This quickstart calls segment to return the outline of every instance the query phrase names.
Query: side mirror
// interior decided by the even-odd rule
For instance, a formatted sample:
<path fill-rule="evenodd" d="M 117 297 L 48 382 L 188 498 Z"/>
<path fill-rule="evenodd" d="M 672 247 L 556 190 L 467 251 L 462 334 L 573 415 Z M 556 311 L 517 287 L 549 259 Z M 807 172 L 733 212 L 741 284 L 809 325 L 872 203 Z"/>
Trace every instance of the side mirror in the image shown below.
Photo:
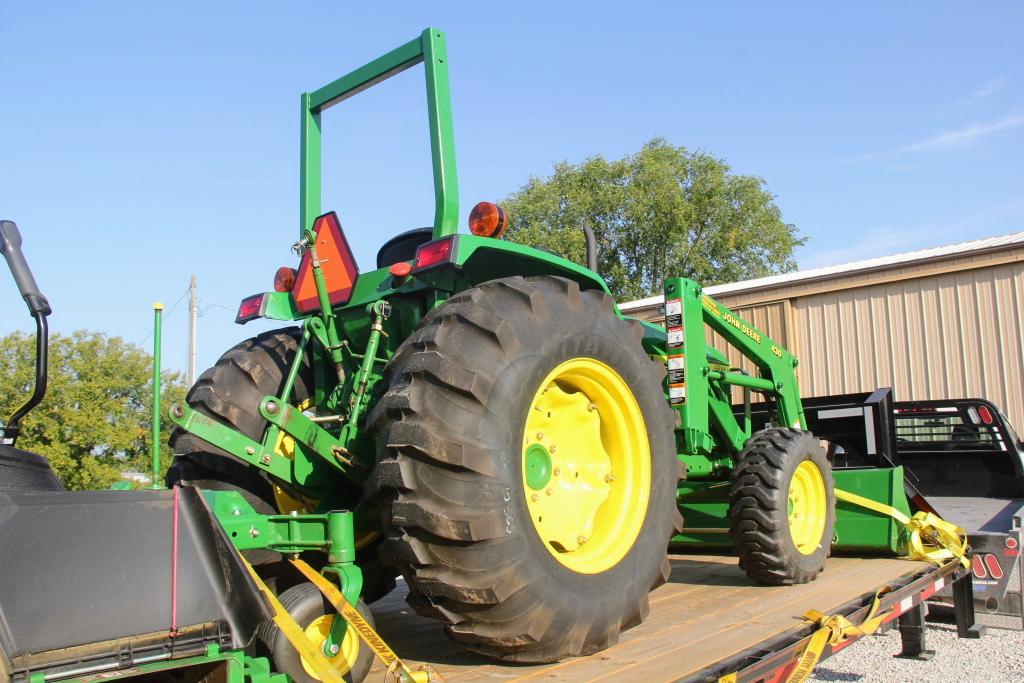
<path fill-rule="evenodd" d="M 34 317 L 38 314 L 46 316 L 52 312 L 48 301 L 41 293 L 21 250 L 22 241 L 20 233 L 15 223 L 3 219 L 0 223 L 0 251 L 7 260 L 9 267 L 22 296 L 28 306 L 30 314 Z"/>
<path fill-rule="evenodd" d="M 20 233 L 15 223 L 11 221 L 0 220 L 0 251 L 7 261 L 18 288 L 29 309 L 30 314 L 36 320 L 36 377 L 32 395 L 15 412 L 0 429 L 0 444 L 14 446 L 20 431 L 22 418 L 37 405 L 41 402 L 45 394 L 47 381 L 48 335 L 47 317 L 52 311 L 47 299 L 41 294 L 21 249 L 22 241 Z"/>

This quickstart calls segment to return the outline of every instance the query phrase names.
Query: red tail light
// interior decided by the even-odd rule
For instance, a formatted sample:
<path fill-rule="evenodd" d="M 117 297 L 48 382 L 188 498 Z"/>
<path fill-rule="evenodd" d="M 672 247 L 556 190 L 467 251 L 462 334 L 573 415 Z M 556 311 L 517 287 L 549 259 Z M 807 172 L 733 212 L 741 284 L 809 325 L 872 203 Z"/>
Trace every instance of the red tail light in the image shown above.
<path fill-rule="evenodd" d="M 264 294 L 260 293 L 246 298 L 241 301 L 236 317 L 235 322 L 239 324 L 243 324 L 251 320 L 261 317 L 264 300 Z"/>
<path fill-rule="evenodd" d="M 450 262 L 455 253 L 455 235 L 423 244 L 417 249 L 413 267 L 413 271 L 416 272 Z"/>
<path fill-rule="evenodd" d="M 998 562 L 998 559 L 992 554 L 984 554 L 984 562 L 991 577 L 996 580 L 1002 579 L 1003 575 L 1002 569 Z"/>
<path fill-rule="evenodd" d="M 975 577 L 979 579 L 986 579 L 988 575 L 986 568 L 982 560 L 977 554 L 972 557 L 972 571 Z"/>
<path fill-rule="evenodd" d="M 991 413 L 989 409 L 985 406 L 978 406 L 978 413 L 983 423 L 990 426 L 993 422 L 993 418 Z"/>

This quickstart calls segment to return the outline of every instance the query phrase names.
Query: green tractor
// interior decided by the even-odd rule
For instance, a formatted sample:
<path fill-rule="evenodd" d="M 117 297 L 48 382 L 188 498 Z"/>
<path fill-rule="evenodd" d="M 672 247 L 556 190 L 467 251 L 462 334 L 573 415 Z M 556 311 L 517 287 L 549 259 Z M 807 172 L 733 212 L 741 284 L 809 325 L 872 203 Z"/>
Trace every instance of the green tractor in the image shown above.
<path fill-rule="evenodd" d="M 449 634 L 470 649 L 507 662 L 542 662 L 595 652 L 616 643 L 621 631 L 641 622 L 649 612 L 648 593 L 670 577 L 666 549 L 670 541 L 730 544 L 751 579 L 768 584 L 807 583 L 821 571 L 836 534 L 834 480 L 821 445 L 806 429 L 791 355 L 681 277 L 665 281 L 667 329 L 622 316 L 595 268 L 594 240 L 588 235 L 588 268 L 540 250 L 501 240 L 506 215 L 495 204 L 479 203 L 469 216 L 469 233 L 457 233 L 458 197 L 445 44 L 442 32 L 429 28 L 412 41 L 302 98 L 299 266 L 277 271 L 274 290 L 243 299 L 236 322 L 260 318 L 298 323 L 245 340 L 224 354 L 191 388 L 185 405 L 172 406 L 174 460 L 166 482 L 203 488 L 225 530 L 305 631 L 342 673 L 362 667 L 358 644 L 315 589 L 284 560 L 300 553 L 332 579 L 360 610 L 392 589 L 400 572 L 416 612 L 443 621 Z M 436 206 L 433 227 L 401 233 L 381 246 L 374 271 L 358 272 L 336 215 L 320 210 L 321 118 L 326 109 L 419 62 L 425 69 Z M 316 678 L 272 623 L 261 634 L 279 669 L 300 681 Z M 773 406 L 772 427 L 759 431 L 729 400 L 732 386 L 759 393 Z M 709 325 L 759 367 L 758 377 L 738 371 L 704 341 Z M 337 533 L 318 525 L 338 510 L 352 511 L 350 528 Z M 684 531 L 680 511 L 689 507 L 715 523 Z"/>

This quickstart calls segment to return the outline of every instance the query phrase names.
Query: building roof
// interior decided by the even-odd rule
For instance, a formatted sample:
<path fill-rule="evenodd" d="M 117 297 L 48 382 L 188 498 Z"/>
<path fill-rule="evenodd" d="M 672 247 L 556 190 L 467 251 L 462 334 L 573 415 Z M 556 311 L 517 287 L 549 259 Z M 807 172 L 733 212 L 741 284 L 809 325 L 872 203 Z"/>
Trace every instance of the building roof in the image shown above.
<path fill-rule="evenodd" d="M 737 282 L 711 286 L 703 289 L 708 295 L 717 296 L 753 290 L 766 289 L 803 282 L 833 278 L 840 275 L 868 272 L 936 260 L 959 257 L 964 255 L 1003 249 L 1024 244 L 1024 231 L 1004 235 L 968 241 L 831 266 L 809 269 Z M 664 297 L 660 294 L 620 304 L 618 308 L 625 313 L 662 304 Z"/>

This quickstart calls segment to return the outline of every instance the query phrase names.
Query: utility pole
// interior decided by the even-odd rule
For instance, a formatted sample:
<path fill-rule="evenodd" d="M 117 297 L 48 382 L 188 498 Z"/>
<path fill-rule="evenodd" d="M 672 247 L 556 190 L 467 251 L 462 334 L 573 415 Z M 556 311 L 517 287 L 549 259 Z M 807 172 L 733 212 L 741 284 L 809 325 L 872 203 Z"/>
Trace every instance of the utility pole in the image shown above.
<path fill-rule="evenodd" d="M 186 383 L 188 387 L 191 387 L 195 381 L 196 334 L 197 307 L 196 294 L 196 279 L 194 274 L 190 275 L 189 292 L 189 320 Z"/>

